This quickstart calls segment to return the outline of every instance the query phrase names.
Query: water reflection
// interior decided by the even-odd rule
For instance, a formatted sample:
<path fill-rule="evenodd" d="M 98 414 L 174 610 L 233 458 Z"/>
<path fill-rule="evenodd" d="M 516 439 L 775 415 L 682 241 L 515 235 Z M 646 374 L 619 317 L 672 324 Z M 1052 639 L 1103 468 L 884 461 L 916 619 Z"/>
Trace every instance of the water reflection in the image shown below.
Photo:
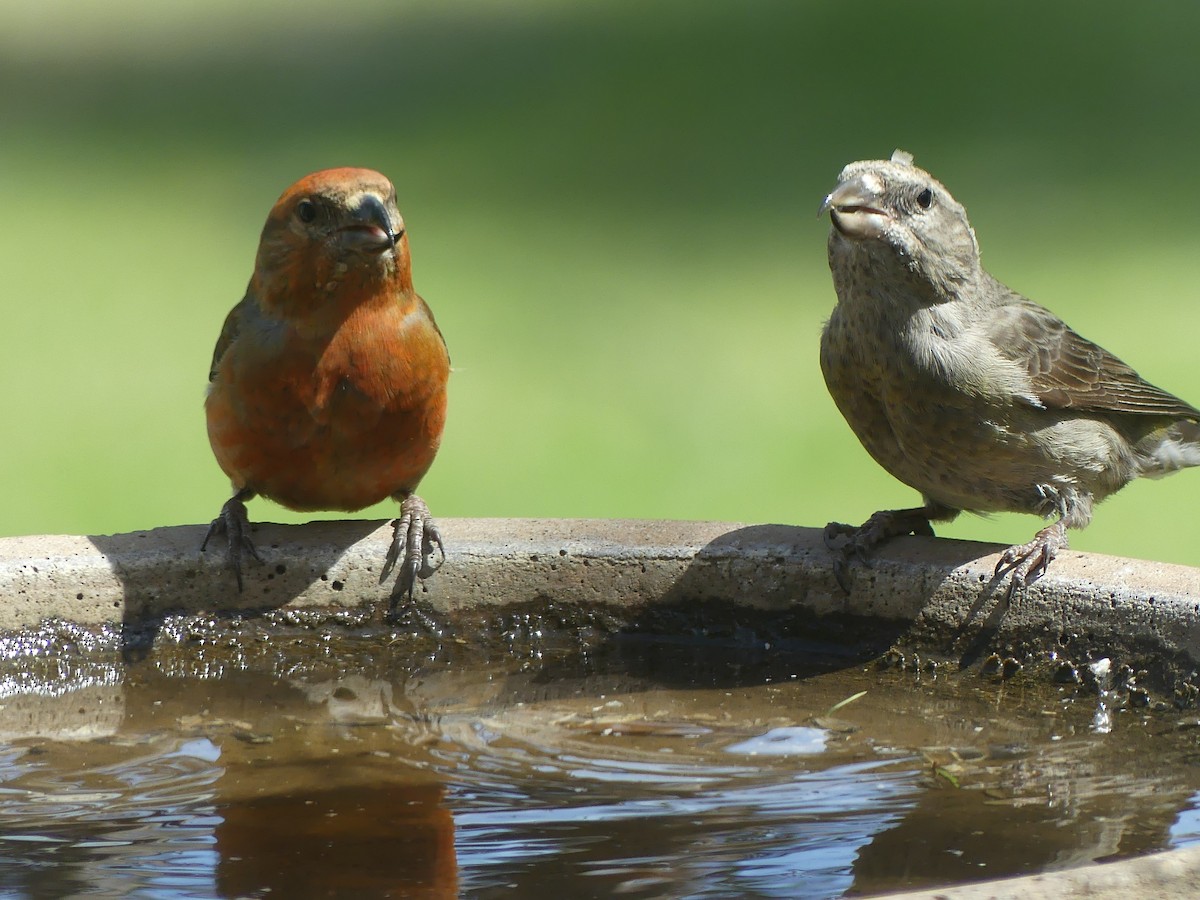
<path fill-rule="evenodd" d="M 274 896 L 279 897 L 328 896 L 442 898 L 457 897 L 454 823 L 439 785 L 369 785 L 281 796 L 271 795 L 226 805 L 215 831 L 220 856 L 216 876 L 220 897 Z"/>
<path fill-rule="evenodd" d="M 299 643 L 182 661 L 161 654 L 62 678 L 61 666 L 45 668 L 53 688 L 28 675 L 8 677 L 0 704 L 0 894 L 55 897 L 83 893 L 177 897 L 356 896 L 430 897 L 520 895 L 830 897 L 1051 869 L 1200 841 L 1193 730 L 1173 712 L 1128 711 L 1109 693 L 1110 734 L 1094 731 L 1095 697 L 1067 687 L 991 682 L 972 676 L 928 680 L 856 668 L 786 679 L 739 664 L 737 678 L 697 672 L 695 682 L 718 687 L 687 689 L 678 665 L 667 688 L 624 659 L 509 664 L 494 660 L 417 661 L 376 635 L 323 641 L 319 655 Z M 670 648 L 646 646 L 658 666 L 669 665 Z M 702 664 L 724 665 L 716 650 Z"/>

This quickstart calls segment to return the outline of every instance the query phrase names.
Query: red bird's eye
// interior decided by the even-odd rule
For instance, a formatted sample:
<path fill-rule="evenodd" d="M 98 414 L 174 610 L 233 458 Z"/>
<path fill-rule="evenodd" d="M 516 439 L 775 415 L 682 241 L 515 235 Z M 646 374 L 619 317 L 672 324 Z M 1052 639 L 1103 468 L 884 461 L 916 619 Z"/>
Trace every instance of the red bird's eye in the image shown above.
<path fill-rule="evenodd" d="M 316 219 L 317 213 L 316 205 L 311 201 L 306 199 L 299 202 L 296 208 L 296 213 L 301 222 L 306 223 L 311 223 Z"/>

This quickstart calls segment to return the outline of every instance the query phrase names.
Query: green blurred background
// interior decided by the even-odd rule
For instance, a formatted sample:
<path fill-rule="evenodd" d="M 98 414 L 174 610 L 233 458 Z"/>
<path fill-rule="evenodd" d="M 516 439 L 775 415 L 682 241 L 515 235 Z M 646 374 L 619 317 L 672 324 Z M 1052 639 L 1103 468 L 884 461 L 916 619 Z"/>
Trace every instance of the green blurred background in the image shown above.
<path fill-rule="evenodd" d="M 825 260 L 826 223 L 813 214 L 844 163 L 908 149 L 967 205 L 991 270 L 1136 366 L 1149 379 L 1200 404 L 1195 302 L 1200 295 L 1198 129 L 1200 5 L 1179 3 L 1028 3 L 638 0 L 134 2 L 7 0 L 0 6 L 0 231 L 6 345 L 0 359 L 2 409 L 0 534 L 120 531 L 210 520 L 229 492 L 205 439 L 202 399 L 209 357 L 224 316 L 248 281 L 261 222 L 281 190 L 307 171 L 336 164 L 378 167 L 395 181 L 411 238 L 417 288 L 430 302 L 450 343 L 455 368 L 444 448 L 420 491 L 438 516 L 661 517 L 823 525 L 829 519 L 858 522 L 877 508 L 912 505 L 917 498 L 868 459 L 826 395 L 817 364 L 818 332 L 834 301 Z M 1192 522 L 1200 501 L 1200 472 L 1133 486 L 1104 505 L 1075 548 L 1200 564 Z M 1008 542 L 1028 539 L 1039 522 L 1029 517 L 963 518 L 940 533 Z M 308 519 L 256 500 L 252 520 Z M 390 516 L 387 503 L 363 516 Z"/>

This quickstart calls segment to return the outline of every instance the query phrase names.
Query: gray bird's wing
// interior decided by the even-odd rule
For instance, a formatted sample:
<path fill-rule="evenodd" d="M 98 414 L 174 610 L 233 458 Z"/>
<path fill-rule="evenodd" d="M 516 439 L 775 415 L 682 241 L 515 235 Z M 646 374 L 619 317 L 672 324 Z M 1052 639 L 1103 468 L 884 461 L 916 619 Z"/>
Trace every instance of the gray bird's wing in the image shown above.
<path fill-rule="evenodd" d="M 1200 418 L 1200 411 L 1184 401 L 1144 380 L 1136 371 L 1105 349 L 1077 334 L 1051 312 L 1014 293 L 1012 302 L 996 308 L 989 335 L 1002 354 L 1025 365 L 1035 394 L 1044 406 L 1051 408 L 1164 416 L 1192 419 Z"/>

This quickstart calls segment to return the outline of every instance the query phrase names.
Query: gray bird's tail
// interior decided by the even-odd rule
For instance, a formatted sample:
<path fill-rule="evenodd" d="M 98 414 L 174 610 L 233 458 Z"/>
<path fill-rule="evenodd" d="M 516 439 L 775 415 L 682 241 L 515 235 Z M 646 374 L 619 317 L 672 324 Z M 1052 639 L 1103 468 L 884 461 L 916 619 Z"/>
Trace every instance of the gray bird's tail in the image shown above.
<path fill-rule="evenodd" d="M 1187 467 L 1200 466 L 1200 424 L 1190 420 L 1181 420 L 1162 430 L 1157 431 L 1138 442 L 1136 448 L 1141 468 L 1140 474 L 1146 477 L 1158 478 Z"/>

